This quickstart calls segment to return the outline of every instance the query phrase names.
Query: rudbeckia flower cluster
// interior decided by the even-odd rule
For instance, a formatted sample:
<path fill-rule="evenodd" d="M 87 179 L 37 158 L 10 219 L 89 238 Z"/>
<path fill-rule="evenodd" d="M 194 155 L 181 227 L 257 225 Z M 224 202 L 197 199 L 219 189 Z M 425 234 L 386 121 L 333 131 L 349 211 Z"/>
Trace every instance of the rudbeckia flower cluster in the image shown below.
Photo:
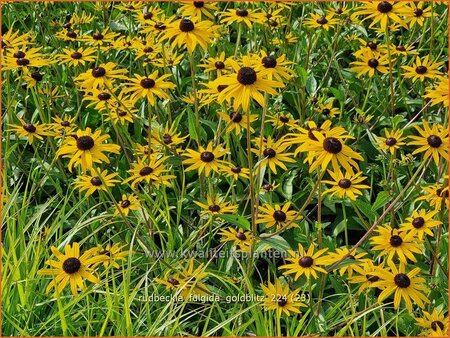
<path fill-rule="evenodd" d="M 2 289 L 3 331 L 5 335 L 192 336 L 444 336 L 448 334 L 448 105 L 448 10 L 445 3 L 384 1 L 347 2 L 316 2 L 105 1 L 99 2 L 8 2 L 2 5 L 2 223 Z"/>

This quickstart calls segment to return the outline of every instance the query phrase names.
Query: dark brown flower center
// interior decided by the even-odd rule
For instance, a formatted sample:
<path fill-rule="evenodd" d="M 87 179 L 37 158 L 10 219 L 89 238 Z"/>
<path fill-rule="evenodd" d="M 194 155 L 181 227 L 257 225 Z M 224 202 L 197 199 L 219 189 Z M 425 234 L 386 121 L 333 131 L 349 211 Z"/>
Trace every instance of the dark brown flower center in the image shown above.
<path fill-rule="evenodd" d="M 167 134 L 164 134 L 162 137 L 162 139 L 165 145 L 166 144 L 171 144 L 173 141 L 171 135 Z"/>
<path fill-rule="evenodd" d="M 204 2 L 202 1 L 194 1 L 193 4 L 196 8 L 202 8 L 204 6 Z"/>
<path fill-rule="evenodd" d="M 241 232 L 237 232 L 236 234 L 236 238 L 242 241 L 245 241 L 247 238 L 245 234 Z"/>
<path fill-rule="evenodd" d="M 23 125 L 23 129 L 29 133 L 34 133 L 36 131 L 36 127 L 34 125 L 30 123 L 27 123 Z"/>
<path fill-rule="evenodd" d="M 237 166 L 235 167 L 233 167 L 230 169 L 233 173 L 238 174 L 241 172 L 241 167 Z"/>
<path fill-rule="evenodd" d="M 397 235 L 394 235 L 390 237 L 390 241 L 389 242 L 392 247 L 397 247 L 401 246 L 403 241 L 401 237 Z"/>
<path fill-rule="evenodd" d="M 69 22 L 66 23 L 62 26 L 63 28 L 68 29 L 72 27 L 72 24 Z"/>
<path fill-rule="evenodd" d="M 368 47 L 372 50 L 377 50 L 377 45 L 378 47 L 377 43 L 376 43 L 372 41 L 367 43 L 367 47 Z"/>
<path fill-rule="evenodd" d="M 97 67 L 92 70 L 92 76 L 96 78 L 98 78 L 106 75 L 106 71 L 105 68 L 101 67 Z"/>
<path fill-rule="evenodd" d="M 390 137 L 391 138 L 387 138 L 385 141 L 385 144 L 390 147 L 394 146 L 397 142 L 398 141 L 394 138 Z"/>
<path fill-rule="evenodd" d="M 118 110 L 117 112 L 118 116 L 123 117 L 127 115 L 127 112 L 126 111 Z"/>
<path fill-rule="evenodd" d="M 179 28 L 182 32 L 188 32 L 193 31 L 195 27 L 193 22 L 190 20 L 185 18 L 180 21 Z"/>
<path fill-rule="evenodd" d="M 104 101 L 106 101 L 110 99 L 111 97 L 112 96 L 108 93 L 104 92 L 101 93 L 97 95 L 99 96 L 97 96 L 99 100 Z"/>
<path fill-rule="evenodd" d="M 280 121 L 284 123 L 288 123 L 289 122 L 289 118 L 286 116 L 283 115 L 279 117 Z"/>
<path fill-rule="evenodd" d="M 401 288 L 405 288 L 409 287 L 411 283 L 410 279 L 407 275 L 403 273 L 398 273 L 400 274 L 395 275 L 394 280 L 395 284 L 399 287 Z"/>
<path fill-rule="evenodd" d="M 155 50 L 151 47 L 145 47 L 143 50 L 144 53 L 150 53 L 154 51 Z"/>
<path fill-rule="evenodd" d="M 179 282 L 179 281 L 173 278 L 169 278 L 168 281 L 168 282 L 174 286 L 181 284 Z"/>
<path fill-rule="evenodd" d="M 276 59 L 270 56 L 266 56 L 262 58 L 262 65 L 266 68 L 275 68 L 277 66 L 277 62 Z"/>
<path fill-rule="evenodd" d="M 327 24 L 328 22 L 328 21 L 325 16 L 321 16 L 323 17 L 319 17 L 316 21 L 318 24 L 323 25 Z"/>
<path fill-rule="evenodd" d="M 287 301 L 286 296 L 278 296 L 277 302 L 278 306 L 282 307 L 286 305 L 287 303 Z"/>
<path fill-rule="evenodd" d="M 38 82 L 42 80 L 43 75 L 41 73 L 37 72 L 33 72 L 32 74 L 31 72 L 31 77 L 37 81 L 38 81 Z"/>
<path fill-rule="evenodd" d="M 264 183 L 266 184 L 263 184 L 262 188 L 267 191 L 271 191 L 273 189 L 273 185 L 268 183 Z"/>
<path fill-rule="evenodd" d="M 343 189 L 347 189 L 350 188 L 351 184 L 351 180 L 350 180 L 346 178 L 342 179 L 338 182 L 339 187 Z"/>
<path fill-rule="evenodd" d="M 91 184 L 95 186 L 101 186 L 102 184 L 102 179 L 101 181 L 100 177 L 95 176 L 97 177 L 92 177 L 90 181 Z"/>
<path fill-rule="evenodd" d="M 442 140 L 439 136 L 433 135 L 432 135 L 427 138 L 427 139 L 428 144 L 430 147 L 437 148 L 441 146 L 442 144 Z"/>
<path fill-rule="evenodd" d="M 59 124 L 61 124 L 61 126 L 65 127 L 69 127 L 70 126 L 70 122 L 68 121 L 63 121 Z"/>
<path fill-rule="evenodd" d="M 68 31 L 66 34 L 66 36 L 73 39 L 77 38 L 77 33 L 73 31 Z"/>
<path fill-rule="evenodd" d="M 424 218 L 422 217 L 418 217 L 413 219 L 412 224 L 414 228 L 419 229 L 424 226 L 425 222 Z"/>
<path fill-rule="evenodd" d="M 439 330 L 437 329 L 439 328 L 440 330 L 444 330 L 444 324 L 440 321 L 433 321 L 431 324 L 431 328 L 435 331 Z"/>
<path fill-rule="evenodd" d="M 151 19 L 153 17 L 153 13 L 151 12 L 145 12 L 143 15 L 144 19 L 147 20 Z"/>
<path fill-rule="evenodd" d="M 314 261 L 312 257 L 308 256 L 303 256 L 305 257 L 301 257 L 298 262 L 301 267 L 306 268 L 310 267 L 312 266 Z"/>
<path fill-rule="evenodd" d="M 63 261 L 62 268 L 67 274 L 73 274 L 77 272 L 78 272 L 81 267 L 81 263 L 79 259 L 74 257 L 70 257 Z"/>
<path fill-rule="evenodd" d="M 308 136 L 311 140 L 318 141 L 318 140 L 314 134 L 313 131 L 320 131 L 321 129 L 316 127 L 316 128 L 309 129 L 308 132 Z"/>
<path fill-rule="evenodd" d="M 274 149 L 270 148 L 266 148 L 263 152 L 263 154 L 265 157 L 272 158 L 276 156 L 276 151 Z"/>
<path fill-rule="evenodd" d="M 75 52 L 71 54 L 71 58 L 76 59 L 81 59 L 82 57 L 82 53 L 78 52 Z"/>
<path fill-rule="evenodd" d="M 237 78 L 238 82 L 242 84 L 243 85 L 250 85 L 256 82 L 257 80 L 257 75 L 255 71 L 255 70 L 250 67 L 243 67 L 238 71 Z"/>
<path fill-rule="evenodd" d="M 235 13 L 236 13 L 237 16 L 244 17 L 248 16 L 249 13 L 248 12 L 246 9 L 237 9 Z"/>
<path fill-rule="evenodd" d="M 337 139 L 333 137 L 326 137 L 323 142 L 323 146 L 324 150 L 328 152 L 333 154 L 337 154 L 341 152 L 342 148 L 342 143 Z"/>
<path fill-rule="evenodd" d="M 23 58 L 19 58 L 16 60 L 16 64 L 19 66 L 25 66 L 29 65 L 30 62 L 29 59 Z"/>
<path fill-rule="evenodd" d="M 121 207 L 124 208 L 128 208 L 131 204 L 132 203 L 128 200 L 122 200 L 121 203 Z"/>
<path fill-rule="evenodd" d="M 379 64 L 378 60 L 374 58 L 370 58 L 372 59 L 369 59 L 368 64 L 369 67 L 373 68 L 377 68 Z"/>
<path fill-rule="evenodd" d="M 339 15 L 343 13 L 343 10 L 340 8 L 339 8 L 335 10 L 335 13 Z"/>
<path fill-rule="evenodd" d="M 397 47 L 396 45 L 396 50 L 398 51 L 405 52 L 406 50 L 406 49 L 404 45 L 398 45 Z"/>
<path fill-rule="evenodd" d="M 94 139 L 90 136 L 86 135 L 84 136 L 78 137 L 76 141 L 77 147 L 80 150 L 84 151 L 92 149 L 94 146 Z"/>
<path fill-rule="evenodd" d="M 206 151 L 201 153 L 200 158 L 203 162 L 212 162 L 215 158 L 214 154 L 212 152 Z"/>
<path fill-rule="evenodd" d="M 379 280 L 379 277 L 374 275 L 368 274 L 365 275 L 367 280 L 370 282 L 375 282 Z"/>
<path fill-rule="evenodd" d="M 322 111 L 323 114 L 325 115 L 329 115 L 330 113 L 331 112 L 329 108 L 324 108 Z"/>
<path fill-rule="evenodd" d="M 216 61 L 214 65 L 216 69 L 219 69 L 220 70 L 225 68 L 225 66 L 224 62 L 220 61 Z"/>
<path fill-rule="evenodd" d="M 93 37 L 93 39 L 98 41 L 103 39 L 104 38 L 103 34 L 102 34 L 98 32 L 96 33 L 94 33 L 92 37 Z"/>
<path fill-rule="evenodd" d="M 146 166 L 144 167 L 139 171 L 139 175 L 142 176 L 146 176 L 152 173 L 153 171 L 152 167 Z"/>
<path fill-rule="evenodd" d="M 423 13 L 423 10 L 419 8 L 416 8 L 413 13 L 414 13 L 414 16 L 417 17 L 421 17 Z"/>
<path fill-rule="evenodd" d="M 231 121 L 237 123 L 241 122 L 243 118 L 243 117 L 240 113 L 236 112 L 232 112 L 229 116 Z"/>
<path fill-rule="evenodd" d="M 416 66 L 416 70 L 415 68 L 416 73 L 421 75 L 426 73 L 427 71 L 427 67 L 422 65 L 417 67 Z"/>
<path fill-rule="evenodd" d="M 219 212 L 220 210 L 221 209 L 219 205 L 211 205 L 208 207 L 209 211 L 214 212 Z"/>
<path fill-rule="evenodd" d="M 141 88 L 142 86 L 145 89 L 149 89 L 154 87 L 155 85 L 155 81 L 153 79 L 147 78 L 145 78 L 140 81 Z"/>
<path fill-rule="evenodd" d="M 159 22 L 154 25 L 155 29 L 159 30 L 161 31 L 166 29 L 167 28 L 165 24 L 163 22 Z"/>
<path fill-rule="evenodd" d="M 377 7 L 378 11 L 385 14 L 386 13 L 390 12 L 393 8 L 393 5 L 386 1 L 383 1 L 379 3 Z"/>
<path fill-rule="evenodd" d="M 14 53 L 13 56 L 13 57 L 18 58 L 23 58 L 27 55 L 22 51 L 18 51 Z"/>
<path fill-rule="evenodd" d="M 275 221 L 280 222 L 284 222 L 286 219 L 287 218 L 286 213 L 281 210 L 276 210 L 272 215 L 275 220 Z"/>
<path fill-rule="evenodd" d="M 226 88 L 229 86 L 227 85 L 218 85 L 217 87 L 217 91 L 220 93 L 221 92 Z"/>

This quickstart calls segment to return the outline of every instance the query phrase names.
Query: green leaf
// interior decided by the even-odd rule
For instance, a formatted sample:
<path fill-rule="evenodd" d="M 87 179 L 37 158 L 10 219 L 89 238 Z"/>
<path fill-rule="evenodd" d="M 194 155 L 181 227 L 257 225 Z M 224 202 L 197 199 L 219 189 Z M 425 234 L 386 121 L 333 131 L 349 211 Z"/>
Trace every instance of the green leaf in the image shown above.
<path fill-rule="evenodd" d="M 278 235 L 274 235 L 276 236 L 265 238 L 261 236 L 261 241 L 257 248 L 256 247 L 256 252 L 262 252 L 267 250 L 271 248 L 275 249 L 286 254 L 287 250 L 292 250 L 291 246 L 289 244 L 285 239 Z"/>
<path fill-rule="evenodd" d="M 315 92 L 317 88 L 317 82 L 313 75 L 314 74 L 310 74 L 307 79 L 306 82 L 306 89 L 310 95 L 313 95 Z"/>
<path fill-rule="evenodd" d="M 387 203 L 391 198 L 391 196 L 389 192 L 383 191 L 378 194 L 376 199 L 372 206 L 371 210 L 375 211 L 386 205 Z"/>
<path fill-rule="evenodd" d="M 238 215 L 223 214 L 219 214 L 218 217 L 219 217 L 227 222 L 244 229 L 247 230 L 251 231 L 251 227 L 250 223 L 245 217 Z"/>
<path fill-rule="evenodd" d="M 377 215 L 373 209 L 372 211 L 372 208 L 370 204 L 366 202 L 364 202 L 360 199 L 356 199 L 355 204 L 362 213 L 364 215 L 368 218 L 371 223 L 373 223 L 377 217 Z"/>
<path fill-rule="evenodd" d="M 192 139 L 196 140 L 198 139 L 198 135 L 196 130 L 195 121 L 195 115 L 193 111 L 192 110 L 188 108 L 188 127 L 189 133 Z"/>

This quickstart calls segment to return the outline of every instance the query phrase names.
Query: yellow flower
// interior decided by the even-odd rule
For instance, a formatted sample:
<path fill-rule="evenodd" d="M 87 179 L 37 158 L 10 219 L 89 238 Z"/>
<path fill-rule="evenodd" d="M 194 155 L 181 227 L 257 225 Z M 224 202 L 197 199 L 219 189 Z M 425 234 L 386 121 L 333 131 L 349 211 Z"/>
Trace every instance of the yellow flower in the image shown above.
<path fill-rule="evenodd" d="M 424 310 L 422 318 L 417 317 L 415 318 L 417 325 L 425 329 L 425 335 L 428 336 L 443 337 L 448 335 L 448 331 L 449 319 L 445 315 L 445 311 L 437 308 L 433 308 L 433 311 L 430 313 Z"/>
<path fill-rule="evenodd" d="M 439 124 L 435 124 L 430 128 L 427 122 L 425 120 L 423 123 L 423 129 L 417 126 L 414 126 L 417 131 L 419 132 L 420 136 L 409 136 L 409 138 L 413 140 L 408 143 L 408 145 L 415 145 L 420 147 L 413 152 L 413 155 L 418 153 L 425 152 L 424 156 L 424 160 L 425 160 L 431 157 L 433 158 L 436 165 L 438 165 L 440 156 L 445 160 L 448 161 L 448 146 L 449 142 L 448 133 L 448 129 Z"/>
<path fill-rule="evenodd" d="M 243 115 L 239 112 L 234 111 L 229 114 L 222 112 L 218 112 L 218 115 L 223 119 L 226 124 L 226 132 L 229 133 L 234 132 L 238 136 L 242 131 L 242 129 L 248 129 L 247 120 L 247 114 Z M 249 116 L 250 124 L 258 119 L 258 114 L 253 114 L 247 113 L 251 116 Z M 254 133 L 254 130 L 250 125 L 250 133 Z"/>
<path fill-rule="evenodd" d="M 352 15 L 352 19 L 360 15 L 368 15 L 362 20 L 372 19 L 372 23 L 368 26 L 371 28 L 379 22 L 381 31 L 385 32 L 388 26 L 393 23 L 397 23 L 407 29 L 408 27 L 406 23 L 405 19 L 401 18 L 405 5 L 405 4 L 401 2 L 387 1 L 369 1 L 364 3 L 361 7 L 356 8 L 356 11 Z"/>
<path fill-rule="evenodd" d="M 275 225 L 278 229 L 287 227 L 289 223 L 289 228 L 298 227 L 294 220 L 301 220 L 302 216 L 295 218 L 297 212 L 294 210 L 289 210 L 292 202 L 288 202 L 282 207 L 278 204 L 273 205 L 272 207 L 269 203 L 259 207 L 258 215 L 258 219 L 256 221 L 257 224 L 264 224 L 267 229 Z"/>
<path fill-rule="evenodd" d="M 275 310 L 279 317 L 282 313 L 290 317 L 291 313 L 300 313 L 299 307 L 306 307 L 306 304 L 301 302 L 301 297 L 299 293 L 300 289 L 296 289 L 292 291 L 290 291 L 288 283 L 283 286 L 279 279 L 276 280 L 274 285 L 269 281 L 267 286 L 261 284 L 261 287 L 265 295 L 263 306 L 265 308 L 268 310 Z"/>
<path fill-rule="evenodd" d="M 345 176 L 341 171 L 335 172 L 328 170 L 329 175 L 333 178 L 333 181 L 323 180 L 322 182 L 327 184 L 331 184 L 333 187 L 324 191 L 323 194 L 324 195 L 331 193 L 331 197 L 336 195 L 340 198 L 344 198 L 347 197 L 352 200 L 356 200 L 357 195 L 362 195 L 361 189 L 367 189 L 371 187 L 360 183 L 366 179 L 366 177 L 361 177 L 362 173 L 361 171 L 354 174 L 346 171 Z"/>
<path fill-rule="evenodd" d="M 351 70 L 357 72 L 358 72 L 357 77 L 360 77 L 367 74 L 371 77 L 375 76 L 376 71 L 383 74 L 388 73 L 389 60 L 387 55 L 375 54 L 371 51 L 364 50 L 358 57 L 359 61 L 352 62 L 351 65 L 352 65 Z"/>
<path fill-rule="evenodd" d="M 304 21 L 305 25 L 311 28 L 322 28 L 326 30 L 327 31 L 331 28 L 332 28 L 339 23 L 339 19 L 334 18 L 335 13 L 334 12 L 330 12 L 326 15 L 322 15 L 314 13 L 311 13 L 309 18 L 308 18 Z"/>
<path fill-rule="evenodd" d="M 225 202 L 216 195 L 214 199 L 210 196 L 207 197 L 207 204 L 201 203 L 203 202 L 194 201 L 194 203 L 201 207 L 203 209 L 201 213 L 202 217 L 204 215 L 214 215 L 230 213 L 234 213 L 237 209 L 237 205 L 232 205 L 227 202 Z"/>
<path fill-rule="evenodd" d="M 95 61 L 95 56 L 96 50 L 90 46 L 85 48 L 81 47 L 77 49 L 63 49 L 63 54 L 57 54 L 56 57 L 60 59 L 60 63 L 66 63 L 70 66 L 74 66 L 83 65 L 86 63 Z"/>
<path fill-rule="evenodd" d="M 435 79 L 443 74 L 437 69 L 445 62 L 434 62 L 429 59 L 429 55 L 426 55 L 422 61 L 418 55 L 413 66 L 401 66 L 406 72 L 403 74 L 405 78 L 412 78 L 413 83 L 418 79 L 423 82 L 426 78 Z"/>
<path fill-rule="evenodd" d="M 321 267 L 328 264 L 331 264 L 331 261 L 329 257 L 322 255 L 328 250 L 327 248 L 321 249 L 315 252 L 315 248 L 314 243 L 310 245 L 307 251 L 306 251 L 301 244 L 298 244 L 298 253 L 292 250 L 288 250 L 288 252 L 291 257 L 285 260 L 291 263 L 283 265 L 278 268 L 282 270 L 287 269 L 282 275 L 288 275 L 293 274 L 296 281 L 300 276 L 304 274 L 308 280 L 312 277 L 316 280 L 318 277 L 318 272 L 327 273 L 325 269 Z"/>
<path fill-rule="evenodd" d="M 115 183 L 121 182 L 115 178 L 118 173 L 113 173 L 108 175 L 108 171 L 106 169 L 100 173 L 96 174 L 78 176 L 77 180 L 73 184 L 78 188 L 81 193 L 86 190 L 85 194 L 88 196 L 92 195 L 94 192 L 99 190 L 106 191 L 108 190 L 108 187 L 113 187 Z"/>
<path fill-rule="evenodd" d="M 285 152 L 290 145 L 283 142 L 283 140 L 273 141 L 271 137 L 266 138 L 268 139 L 262 141 L 258 138 L 254 140 L 257 149 L 251 149 L 251 151 L 259 156 L 261 155 L 264 159 L 260 163 L 261 167 L 269 166 L 273 173 L 277 175 L 277 166 L 281 167 L 284 170 L 288 170 L 284 162 L 291 163 L 295 163 L 295 161 L 292 157 L 294 153 L 289 153 Z"/>
<path fill-rule="evenodd" d="M 401 264 L 398 269 L 391 263 L 389 266 L 391 270 L 385 269 L 378 269 L 372 273 L 381 279 L 372 284 L 375 287 L 379 287 L 383 289 L 378 298 L 378 302 L 380 303 L 394 292 L 394 309 L 399 309 L 402 298 L 405 301 L 406 307 L 410 313 L 413 309 L 411 300 L 415 302 L 420 308 L 424 308 L 425 304 L 429 302 L 428 298 L 421 292 L 427 293 L 429 290 L 426 286 L 426 279 L 416 276 L 421 272 L 420 268 L 416 268 L 407 273 L 405 271 L 405 267 Z"/>
<path fill-rule="evenodd" d="M 138 159 L 138 163 L 132 163 L 133 168 L 128 171 L 133 175 L 122 182 L 127 183 L 132 181 L 131 185 L 134 186 L 144 181 L 148 183 L 152 186 L 159 187 L 160 184 L 165 185 L 169 187 L 171 178 L 172 179 L 176 177 L 174 175 L 166 174 L 170 171 L 165 167 L 165 162 L 168 157 L 166 156 L 158 158 L 152 156 L 147 162 L 148 156 L 145 160 L 141 159 Z"/>
<path fill-rule="evenodd" d="M 123 194 L 121 199 L 116 206 L 115 215 L 121 215 L 128 216 L 130 210 L 138 210 L 140 206 L 140 202 L 134 194 L 130 194 L 128 197 L 126 194 Z"/>
<path fill-rule="evenodd" d="M 35 139 L 39 139 L 41 140 L 44 138 L 41 136 L 47 136 L 51 134 L 48 130 L 48 126 L 46 125 L 35 123 L 34 124 L 25 122 L 22 118 L 19 117 L 20 125 L 8 125 L 12 128 L 8 130 L 17 133 L 20 138 L 26 137 L 29 144 L 32 144 Z"/>
<path fill-rule="evenodd" d="M 227 75 L 223 75 L 215 81 L 222 86 L 227 86 L 218 94 L 218 102 L 221 103 L 227 100 L 233 99 L 233 108 L 236 112 L 241 107 L 245 112 L 249 111 L 251 98 L 255 100 L 263 107 L 266 105 L 262 92 L 272 95 L 276 95 L 277 93 L 275 89 L 284 87 L 283 83 L 276 81 L 268 80 L 267 77 L 269 72 L 265 69 L 257 69 L 253 67 L 253 62 L 250 57 L 245 57 L 242 62 L 243 66 L 242 67 L 234 60 L 230 59 L 230 63 L 234 71 L 234 73 Z"/>
<path fill-rule="evenodd" d="M 442 103 L 444 107 L 449 107 L 449 82 L 448 78 L 444 77 L 439 77 L 437 83 L 431 86 L 426 88 L 426 94 L 423 96 L 431 101 L 431 107 L 437 104 Z"/>
<path fill-rule="evenodd" d="M 128 244 L 121 245 L 120 243 L 116 243 L 112 244 L 108 243 L 104 249 L 102 245 L 97 246 L 97 251 L 99 255 L 104 255 L 105 259 L 96 264 L 102 264 L 106 268 L 111 265 L 115 268 L 120 268 L 119 262 L 124 262 L 129 254 L 128 250 L 121 251 Z"/>
<path fill-rule="evenodd" d="M 189 54 L 191 54 L 198 45 L 203 49 L 206 50 L 214 37 L 214 26 L 212 22 L 206 21 L 200 21 L 192 17 L 191 19 L 183 18 L 174 22 L 169 24 L 167 28 L 164 32 L 162 40 L 173 39 L 171 46 L 173 48 L 176 46 L 180 47 L 183 46 L 187 48 Z"/>
<path fill-rule="evenodd" d="M 339 269 L 339 273 L 342 277 L 347 271 L 349 280 L 353 276 L 353 272 L 358 270 L 362 268 L 361 267 L 368 259 L 363 257 L 368 254 L 365 252 L 361 252 L 359 253 L 355 253 L 351 255 L 344 261 L 345 265 Z M 335 252 L 329 253 L 327 257 L 330 261 L 330 264 L 333 264 L 341 260 L 349 253 L 349 249 L 344 247 L 345 248 L 337 248 Z M 352 261 L 354 263 L 348 263 Z"/>
<path fill-rule="evenodd" d="M 432 229 L 438 225 L 442 224 L 442 222 L 438 220 L 431 219 L 440 211 L 437 210 L 427 213 L 425 209 L 421 209 L 420 211 L 413 210 L 412 217 L 408 217 L 405 222 L 400 225 L 401 229 L 405 231 L 409 231 L 418 237 L 421 242 L 425 235 L 434 236 Z"/>
<path fill-rule="evenodd" d="M 68 166 L 70 171 L 72 171 L 74 165 L 81 165 L 82 172 L 92 168 L 94 163 L 101 163 L 103 162 L 110 163 L 109 158 L 103 153 L 106 152 L 119 153 L 120 146 L 113 144 L 102 143 L 110 137 L 107 134 L 103 135 L 101 129 L 93 133 L 89 127 L 85 130 L 78 130 L 76 134 L 65 139 L 65 141 L 55 155 L 71 158 Z"/>
<path fill-rule="evenodd" d="M 78 243 L 75 242 L 71 245 L 66 245 L 64 254 L 59 251 L 56 247 L 52 246 L 51 251 L 58 260 L 48 260 L 45 262 L 53 268 L 45 268 L 38 271 L 38 275 L 49 275 L 54 278 L 49 284 L 46 289 L 46 293 L 54 286 L 56 290 L 54 295 L 61 293 L 68 283 L 69 284 L 73 295 L 78 295 L 78 288 L 84 291 L 85 287 L 83 280 L 84 278 L 93 283 L 100 283 L 100 281 L 92 272 L 91 265 L 101 261 L 106 257 L 96 253 L 96 248 L 88 250 L 80 256 L 80 248 Z"/>
<path fill-rule="evenodd" d="M 265 22 L 265 18 L 264 13 L 261 13 L 255 10 L 239 8 L 237 9 L 227 9 L 227 11 L 221 13 L 221 23 L 227 24 L 236 23 L 244 23 L 250 30 L 254 23 L 258 23 L 262 24 Z"/>
<path fill-rule="evenodd" d="M 383 151 L 388 151 L 393 155 L 396 153 L 394 152 L 406 143 L 404 141 L 405 137 L 402 137 L 404 131 L 400 130 L 394 130 L 388 131 L 385 127 L 384 132 L 385 130 L 385 138 L 381 137 L 377 137 L 377 147 Z"/>
<path fill-rule="evenodd" d="M 243 251 L 249 251 L 254 240 L 252 233 L 248 231 L 244 231 L 243 229 L 235 229 L 231 227 L 226 228 L 228 229 L 222 229 L 219 233 L 222 237 L 221 242 L 233 242 L 234 245 L 239 247 Z"/>
<path fill-rule="evenodd" d="M 177 86 L 171 82 L 164 80 L 172 76 L 169 74 L 165 74 L 159 77 L 158 76 L 158 69 L 148 76 L 148 77 L 135 74 L 135 78 L 130 80 L 131 82 L 127 85 L 129 86 L 122 91 L 125 93 L 132 93 L 130 97 L 131 101 L 134 102 L 138 101 L 141 98 L 146 98 L 150 105 L 154 106 L 156 104 L 155 97 L 166 100 L 171 97 L 166 93 L 166 90 L 175 88 Z"/>
<path fill-rule="evenodd" d="M 100 89 L 106 87 L 113 88 L 113 81 L 116 79 L 125 79 L 127 78 L 123 75 L 128 71 L 124 69 L 115 69 L 116 65 L 112 62 L 108 62 L 108 63 L 100 65 L 79 75 L 75 78 L 75 82 L 82 88 L 86 90 Z"/>
<path fill-rule="evenodd" d="M 392 263 L 394 256 L 397 256 L 402 264 L 407 264 L 407 258 L 414 262 L 418 262 L 414 254 L 422 254 L 422 245 L 416 242 L 415 235 L 412 231 L 404 231 L 390 227 L 390 225 L 378 226 L 376 231 L 379 235 L 371 237 L 370 241 L 373 246 L 373 251 L 381 251 L 379 255 L 387 255 L 387 261 Z"/>
<path fill-rule="evenodd" d="M 199 146 L 199 151 L 187 149 L 185 154 L 188 158 L 183 161 L 183 164 L 191 164 L 185 171 L 198 170 L 199 175 L 204 171 L 208 177 L 211 171 L 219 172 L 226 167 L 225 161 L 218 159 L 228 153 L 228 149 L 223 148 L 219 145 L 213 148 L 213 143 L 209 142 L 206 148 Z"/>

